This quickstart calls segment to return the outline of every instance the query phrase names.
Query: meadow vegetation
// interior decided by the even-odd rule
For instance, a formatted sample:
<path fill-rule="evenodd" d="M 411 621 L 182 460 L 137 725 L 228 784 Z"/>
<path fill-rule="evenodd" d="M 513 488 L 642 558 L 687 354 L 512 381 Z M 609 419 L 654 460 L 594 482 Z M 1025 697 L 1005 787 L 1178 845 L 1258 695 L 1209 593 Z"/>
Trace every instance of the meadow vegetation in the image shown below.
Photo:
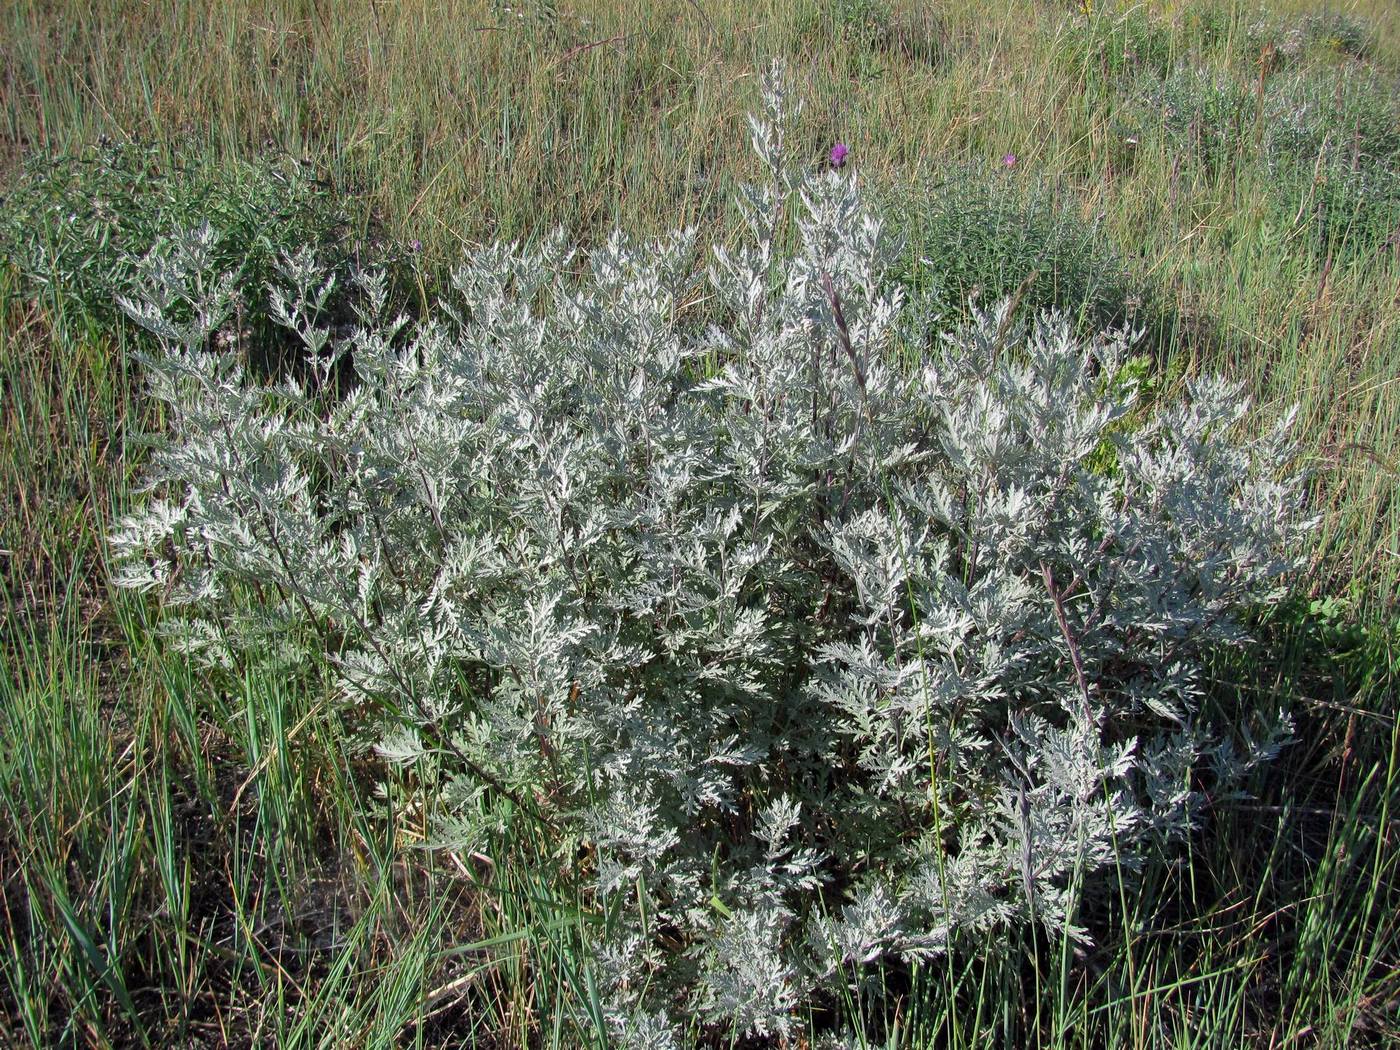
<path fill-rule="evenodd" d="M 681 1045 L 1328 1047 L 1390 1045 L 1400 1034 L 1400 707 L 1400 499 L 1400 21 L 1391 3 L 1227 0 L 700 2 L 375 3 L 250 0 L 208 8 L 118 0 L 82 5 L 15 0 L 0 11 L 0 587 L 0 1040 L 15 1045 L 642 1046 L 643 1020 L 622 1031 L 597 945 L 612 938 L 643 960 L 682 953 L 698 910 L 717 928 L 736 906 L 719 875 L 675 916 L 633 915 L 594 892 L 599 836 L 567 839 L 525 813 L 590 793 L 591 778 L 568 784 L 545 749 L 530 780 L 473 785 L 422 736 L 386 748 L 382 712 L 346 705 L 335 661 L 369 640 L 278 603 L 245 578 L 231 618 L 275 610 L 262 651 L 208 660 L 208 645 L 178 643 L 160 599 L 112 583 L 137 543 L 110 544 L 123 516 L 143 506 L 161 434 L 188 435 L 180 401 L 149 396 L 163 332 L 146 309 L 162 272 L 141 260 L 156 242 L 208 222 L 196 275 L 231 275 L 206 347 L 240 365 L 258 390 L 286 378 L 313 384 L 303 420 L 319 418 L 351 373 L 317 368 L 304 325 L 277 315 L 266 286 L 290 281 L 334 346 L 357 346 L 367 294 L 412 320 L 437 317 L 458 273 L 490 270 L 495 237 L 543 251 L 556 227 L 582 252 L 557 275 L 580 282 L 617 227 L 641 241 L 689 225 L 698 264 L 743 242 L 740 185 L 766 178 L 745 127 L 770 59 L 782 58 L 802 107 L 785 143 L 789 163 L 822 178 L 834 142 L 850 146 L 846 168 L 899 246 L 879 290 L 919 305 L 896 339 L 901 355 L 940 361 L 936 333 L 991 323 L 996 339 L 1046 306 L 1062 310 L 1067 347 L 1115 325 L 1142 330 L 1109 392 L 1085 379 L 1085 398 L 1132 397 L 1105 433 L 1127 441 L 1219 372 L 1250 398 L 1236 440 L 1246 443 L 1297 404 L 1294 434 L 1314 528 L 1291 542 L 1288 590 L 1242 609 L 1252 646 L 1192 653 L 1201 710 L 1226 726 L 1242 712 L 1287 713 L 1292 732 L 1271 762 L 1242 762 L 1232 783 L 1191 775 L 1190 831 L 1124 844 L 1070 930 L 1038 918 L 966 928 L 935 953 L 895 957 L 795 1002 L 782 1024 L 757 1025 L 714 991 Z M 682 283 L 673 306 L 701 332 L 733 308 L 713 288 Z M 880 509 L 885 466 L 834 503 Z M 1105 446 L 1076 485 L 1131 475 Z M 162 303 L 180 327 L 213 283 Z M 696 381 L 723 378 L 717 351 L 684 364 Z M 668 964 L 651 962 L 638 1003 L 663 992 Z M 919 820 L 916 803 L 902 797 L 878 821 Z M 315 285 L 287 259 L 304 247 L 316 252 Z M 815 928 L 844 886 L 806 904 Z M 1041 611 L 1052 625 L 1060 605 L 1052 572 Z M 773 797 L 737 801 L 780 821 Z M 630 901 L 647 900 L 639 871 L 628 871 Z"/>

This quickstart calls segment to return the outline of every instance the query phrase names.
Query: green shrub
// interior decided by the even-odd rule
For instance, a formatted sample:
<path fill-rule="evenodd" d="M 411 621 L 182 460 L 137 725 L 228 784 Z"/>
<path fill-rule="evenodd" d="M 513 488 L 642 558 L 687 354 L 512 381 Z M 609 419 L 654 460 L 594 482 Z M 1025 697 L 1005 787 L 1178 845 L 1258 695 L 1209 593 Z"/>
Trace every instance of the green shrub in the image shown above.
<path fill-rule="evenodd" d="M 1400 168 L 1400 100 L 1394 83 L 1378 76 L 1348 72 L 1282 77 L 1270 82 L 1265 105 L 1265 140 L 1267 160 L 1277 169 L 1315 166 L 1320 156 L 1324 163 L 1345 163 L 1355 168 Z"/>
<path fill-rule="evenodd" d="M 1356 170 L 1345 164 L 1332 164 L 1319 169 L 1312 181 L 1300 180 L 1296 185 L 1296 195 L 1280 199 L 1286 217 L 1303 226 L 1309 235 L 1307 242 L 1318 255 L 1342 253 L 1373 257 L 1377 252 L 1393 250 L 1400 239 L 1400 171 L 1365 169 Z"/>
<path fill-rule="evenodd" d="M 1277 75 L 1249 84 L 1228 75 L 1182 68 L 1144 89 L 1136 118 L 1127 125 L 1145 141 L 1157 140 L 1173 162 L 1211 179 L 1259 170 L 1268 174 L 1263 184 L 1282 226 L 1306 228 L 1308 250 L 1324 254 L 1341 250 L 1372 253 L 1393 239 L 1400 221 L 1400 103 L 1390 82 L 1373 74 L 1352 70 Z"/>
<path fill-rule="evenodd" d="M 1084 73 L 1110 94 L 1126 89 L 1139 77 L 1166 78 L 1179 62 L 1193 60 L 1221 50 L 1235 32 L 1236 13 L 1230 8 L 1208 0 L 1187 5 L 1169 18 L 1158 13 L 1148 4 L 1088 4 L 1088 16 L 1062 31 L 1060 54 L 1072 72 Z"/>
<path fill-rule="evenodd" d="M 1209 176 L 1215 176 L 1233 168 L 1241 152 L 1250 143 L 1258 112 L 1256 99 L 1250 87 L 1229 76 L 1194 68 L 1181 68 L 1148 89 L 1146 101 L 1151 115 L 1144 130 L 1159 134 L 1169 155 L 1188 164 L 1194 164 Z"/>
<path fill-rule="evenodd" d="M 1281 78 L 1272 84 L 1267 97 L 1263 146 L 1274 192 L 1289 218 L 1306 224 L 1312 235 L 1311 242 L 1320 253 L 1347 248 L 1373 253 L 1400 229 L 1400 103 L 1391 85 L 1377 77 L 1342 73 Z"/>
<path fill-rule="evenodd" d="M 339 197 L 305 165 L 289 158 L 219 163 L 193 159 L 184 163 L 166 164 L 156 149 L 134 144 L 103 143 L 79 154 L 28 157 L 7 192 L 0 210 L 0 256 L 13 268 L 29 293 L 46 299 L 58 317 L 108 324 L 122 317 L 116 305 L 118 297 L 131 294 L 144 250 L 173 230 L 208 222 L 217 234 L 210 247 L 214 267 L 232 278 L 245 337 L 262 342 L 280 331 L 267 316 L 265 293 L 280 257 L 305 246 L 314 246 L 334 269 L 344 270 L 361 251 L 370 262 L 371 248 L 351 243 Z"/>
<path fill-rule="evenodd" d="M 809 9 L 798 18 L 799 37 L 810 38 L 826 33 L 847 44 L 867 45 L 884 34 L 887 30 L 893 17 L 892 9 L 882 0 L 836 0 L 836 2 Z"/>
<path fill-rule="evenodd" d="M 1282 68 L 1316 56 L 1343 56 L 1350 59 L 1365 60 L 1374 54 L 1376 38 L 1375 28 L 1368 21 L 1348 12 L 1331 10 L 1311 13 L 1289 20 L 1270 18 L 1257 20 L 1249 26 L 1245 38 L 1249 58 L 1270 55 L 1275 69 Z"/>
<path fill-rule="evenodd" d="M 1149 296 L 1132 278 L 1128 268 L 1104 234 L 1083 218 L 1072 196 L 1042 185 L 1024 183 L 1007 171 L 988 174 L 964 167 L 937 182 L 889 193 L 884 207 L 897 218 L 909 256 L 900 279 L 922 295 L 943 318 L 966 317 L 969 300 L 991 303 L 1012 297 L 1030 310 L 1057 308 L 1092 327 L 1106 327 L 1143 319 L 1150 307 Z"/>

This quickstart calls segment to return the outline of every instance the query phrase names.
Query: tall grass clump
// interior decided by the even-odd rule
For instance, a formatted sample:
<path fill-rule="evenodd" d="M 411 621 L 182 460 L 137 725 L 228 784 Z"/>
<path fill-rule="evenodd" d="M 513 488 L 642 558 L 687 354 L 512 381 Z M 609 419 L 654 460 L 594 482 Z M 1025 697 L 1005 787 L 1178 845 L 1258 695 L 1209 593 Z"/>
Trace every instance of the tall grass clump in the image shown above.
<path fill-rule="evenodd" d="M 160 344 L 143 362 L 169 425 L 152 458 L 142 505 L 112 535 L 117 582 L 160 600 L 167 643 L 221 677 L 252 673 L 318 686 L 388 768 L 410 771 L 440 815 L 428 839 L 510 871 L 512 842 L 543 843 L 551 880 L 578 893 L 587 949 L 579 993 L 624 1045 L 679 1046 L 685 1026 L 756 1035 L 794 1034 L 816 1008 L 876 991 L 885 971 L 945 957 L 973 939 L 992 954 L 1013 930 L 1041 931 L 1067 945 L 1092 938 L 1085 909 L 1197 826 L 1206 798 L 1226 798 L 1287 734 L 1287 717 L 1270 705 L 1206 706 L 1205 669 L 1216 654 L 1249 646 L 1249 617 L 1279 600 L 1303 530 L 1286 420 L 1251 437 L 1237 386 L 1202 378 L 1171 403 L 1140 407 L 1123 334 L 1080 339 L 1061 316 L 981 309 L 918 356 L 906 353 L 929 308 L 894 281 L 895 251 L 852 177 L 795 175 L 784 136 L 794 105 L 775 76 L 751 132 L 768 176 L 740 199 L 747 238 L 698 266 L 689 230 L 644 243 L 620 233 L 577 261 L 559 234 L 532 248 L 498 243 L 469 251 L 445 296 L 415 325 L 389 309 L 382 276 L 358 274 L 359 324 L 343 335 L 321 320 L 331 286 L 310 250 L 285 258 L 269 301 L 310 361 L 307 381 L 258 382 L 236 355 L 209 351 L 233 300 L 207 227 L 167 240 L 144 259 L 141 291 L 122 305 Z M 354 370 L 347 387 L 325 382 L 341 366 Z"/>
<path fill-rule="evenodd" d="M 858 78 L 880 74 L 880 59 L 902 60 L 921 66 L 938 67 L 948 59 L 952 44 L 944 16 L 936 10 L 922 5 L 905 6 L 897 11 L 881 0 L 840 0 L 836 3 L 799 8 L 793 34 L 802 50 L 831 49 L 834 43 L 847 60 L 847 69 L 852 77 Z"/>
<path fill-rule="evenodd" d="M 1069 24 L 1057 40 L 1057 57 L 1064 65 L 1068 74 L 1082 78 L 1087 86 L 1111 94 L 1131 84 L 1143 75 L 1166 76 L 1172 68 L 1180 43 L 1170 23 L 1141 5 L 1135 5 L 1122 12 L 1110 11 Z"/>

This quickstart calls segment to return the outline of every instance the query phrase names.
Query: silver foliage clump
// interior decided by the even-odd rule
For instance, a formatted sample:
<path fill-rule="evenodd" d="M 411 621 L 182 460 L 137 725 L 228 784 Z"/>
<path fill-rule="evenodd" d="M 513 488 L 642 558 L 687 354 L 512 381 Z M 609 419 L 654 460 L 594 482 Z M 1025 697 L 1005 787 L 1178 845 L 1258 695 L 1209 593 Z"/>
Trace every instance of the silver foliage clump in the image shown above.
<path fill-rule="evenodd" d="M 1286 420 L 1262 436 L 1245 432 L 1240 388 L 1205 378 L 1170 405 L 1141 405 L 1123 334 L 1083 341 L 1056 315 L 1020 320 L 1003 304 L 923 347 L 927 316 L 887 279 L 891 245 L 847 173 L 796 176 L 784 158 L 783 127 L 793 107 L 775 76 L 751 138 L 771 177 L 740 199 L 748 237 L 697 266 L 690 230 L 647 244 L 618 234 L 582 260 L 557 235 L 532 248 L 500 243 L 469 254 L 431 314 L 415 324 L 390 314 L 384 277 L 358 274 L 361 314 L 353 330 L 331 331 L 320 319 L 330 281 L 308 254 L 285 260 L 272 311 L 305 345 L 306 372 L 299 380 L 259 381 L 213 339 L 229 314 L 230 283 L 209 272 L 207 230 L 178 237 L 147 258 L 142 295 L 122 305 L 160 344 L 144 364 L 168 425 L 148 470 L 145 502 L 113 535 L 119 584 L 158 595 L 172 645 L 213 667 L 329 677 L 346 707 L 372 722 L 383 761 L 435 768 L 442 842 L 484 849 L 505 820 L 547 826 L 602 915 L 594 958 L 623 1045 L 677 1046 L 679 1016 L 760 1035 L 789 1033 L 813 996 L 868 979 L 880 961 L 936 958 L 962 937 L 1032 923 L 1080 939 L 1079 903 L 1096 876 L 1190 830 L 1206 796 L 1227 793 L 1283 739 L 1283 716 L 1241 710 L 1223 726 L 1202 715 L 1206 659 L 1246 640 L 1240 614 L 1278 599 L 1302 530 Z"/>

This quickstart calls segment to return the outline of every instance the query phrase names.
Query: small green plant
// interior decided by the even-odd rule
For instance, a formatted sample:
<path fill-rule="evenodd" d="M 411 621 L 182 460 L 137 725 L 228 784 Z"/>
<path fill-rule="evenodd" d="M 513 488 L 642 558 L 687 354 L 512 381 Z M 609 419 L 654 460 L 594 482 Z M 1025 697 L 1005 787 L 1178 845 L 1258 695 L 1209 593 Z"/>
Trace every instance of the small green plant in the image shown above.
<path fill-rule="evenodd" d="M 1347 11 L 1329 10 L 1306 14 L 1294 19 L 1265 18 L 1257 20 L 1249 26 L 1245 36 L 1248 55 L 1252 58 L 1268 53 L 1276 68 L 1282 68 L 1318 56 L 1338 56 L 1349 59 L 1368 60 L 1375 52 L 1376 29 L 1370 22 Z"/>
<path fill-rule="evenodd" d="M 1227 75 L 1186 67 L 1172 72 L 1168 77 L 1148 88 L 1146 101 L 1151 113 L 1146 130 L 1160 135 L 1169 155 L 1196 166 L 1212 177 L 1234 169 L 1242 151 L 1249 147 L 1257 113 L 1256 98 L 1247 85 Z"/>
<path fill-rule="evenodd" d="M 886 33 L 893 16 L 891 9 L 883 0 L 837 0 L 825 8 L 824 15 L 846 41 L 853 43 L 868 43 Z"/>
<path fill-rule="evenodd" d="M 1274 190 L 1291 223 L 1306 227 L 1319 254 L 1348 249 L 1372 255 L 1400 230 L 1400 104 L 1389 84 L 1373 76 L 1340 73 L 1331 75 L 1306 74 L 1274 81 L 1266 99 L 1263 147 Z"/>
<path fill-rule="evenodd" d="M 1093 329 L 1143 320 L 1150 309 L 1148 289 L 1134 281 L 1126 264 L 1103 233 L 1084 219 L 1069 197 L 1045 185 L 1025 184 L 1005 171 L 990 174 L 963 167 L 935 181 L 888 195 L 885 207 L 897 216 L 909 258 L 900 278 L 942 317 L 964 317 L 970 300 L 992 303 L 1010 298 L 1031 311 L 1056 308 Z"/>
<path fill-rule="evenodd" d="M 210 248 L 220 274 L 230 274 L 242 325 L 231 336 L 264 344 L 277 330 L 268 318 L 265 291 L 281 255 L 312 244 L 332 266 L 342 267 L 361 250 L 347 239 L 347 221 L 336 194 L 305 165 L 290 158 L 218 165 L 192 158 L 182 163 L 168 163 L 154 147 L 108 142 L 81 153 L 57 156 L 31 155 L 14 180 L 0 209 L 0 257 L 15 270 L 21 286 L 42 300 L 55 318 L 109 324 L 121 318 L 116 299 L 132 292 L 141 254 L 169 230 L 206 221 L 219 231 Z"/>

